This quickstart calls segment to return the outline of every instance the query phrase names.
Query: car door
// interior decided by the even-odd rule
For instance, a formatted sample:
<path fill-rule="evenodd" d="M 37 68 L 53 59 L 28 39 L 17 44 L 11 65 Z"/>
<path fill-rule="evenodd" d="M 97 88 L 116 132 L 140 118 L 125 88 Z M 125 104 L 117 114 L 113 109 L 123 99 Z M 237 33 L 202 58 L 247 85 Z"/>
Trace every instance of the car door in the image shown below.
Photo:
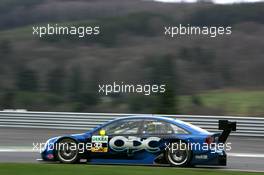
<path fill-rule="evenodd" d="M 138 145 L 140 145 L 140 131 L 143 123 L 143 119 L 122 119 L 124 120 L 119 120 L 112 122 L 105 126 L 104 126 L 93 133 L 92 136 L 91 143 L 92 141 L 92 147 L 90 156 L 93 158 L 108 159 L 129 159 L 134 156 L 136 152 L 140 149 Z M 92 149 L 99 145 L 104 148 L 98 150 L 94 149 Z M 100 131 L 105 131 L 104 136 L 100 136 Z M 100 138 L 105 138 L 103 139 L 98 139 Z"/>
<path fill-rule="evenodd" d="M 158 140 L 160 141 L 158 142 L 150 142 L 148 146 L 154 150 L 160 150 L 152 153 L 156 153 L 156 154 L 160 153 L 166 149 L 169 144 L 172 140 L 179 139 L 181 135 L 186 135 L 187 133 L 188 132 L 175 124 L 163 120 L 155 119 L 146 119 L 142 127 L 142 138 L 145 139 Z"/>

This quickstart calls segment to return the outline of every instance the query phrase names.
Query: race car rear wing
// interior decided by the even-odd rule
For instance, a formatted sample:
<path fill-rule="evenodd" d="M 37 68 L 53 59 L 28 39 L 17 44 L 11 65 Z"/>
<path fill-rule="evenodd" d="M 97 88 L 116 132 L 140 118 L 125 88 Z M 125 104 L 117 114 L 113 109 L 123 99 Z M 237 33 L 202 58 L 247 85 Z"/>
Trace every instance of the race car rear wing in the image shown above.
<path fill-rule="evenodd" d="M 232 131 L 236 131 L 236 122 L 231 122 L 227 120 L 219 120 L 219 130 L 223 130 L 222 134 L 219 136 L 219 140 L 218 141 L 222 143 L 225 143 L 227 139 Z"/>

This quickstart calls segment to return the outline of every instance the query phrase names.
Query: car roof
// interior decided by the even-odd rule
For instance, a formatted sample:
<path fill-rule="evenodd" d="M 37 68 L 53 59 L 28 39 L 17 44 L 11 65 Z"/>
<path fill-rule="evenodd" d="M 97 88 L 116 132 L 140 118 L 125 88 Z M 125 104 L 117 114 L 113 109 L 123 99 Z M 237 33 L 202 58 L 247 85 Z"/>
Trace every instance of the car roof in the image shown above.
<path fill-rule="evenodd" d="M 209 131 L 203 129 L 199 127 L 183 121 L 175 118 L 169 117 L 162 116 L 146 115 L 137 115 L 135 116 L 127 116 L 118 118 L 106 123 L 106 124 L 102 125 L 104 126 L 117 121 L 132 119 L 148 119 L 161 120 L 169 123 L 174 124 L 184 129 L 193 134 L 204 135 L 209 135 L 213 133 L 207 132 Z"/>

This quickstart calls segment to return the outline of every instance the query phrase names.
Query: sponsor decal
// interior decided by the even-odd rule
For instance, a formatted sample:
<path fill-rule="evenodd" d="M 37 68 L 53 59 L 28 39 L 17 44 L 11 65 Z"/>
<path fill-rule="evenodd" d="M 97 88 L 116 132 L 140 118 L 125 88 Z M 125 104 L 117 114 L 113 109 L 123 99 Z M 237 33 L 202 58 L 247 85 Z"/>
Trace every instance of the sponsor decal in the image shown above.
<path fill-rule="evenodd" d="M 108 141 L 108 136 L 92 136 L 92 142 L 105 143 L 109 142 Z"/>
<path fill-rule="evenodd" d="M 196 154 L 195 159 L 202 159 L 203 160 L 208 159 L 208 155 L 197 155 Z"/>
<path fill-rule="evenodd" d="M 138 137 L 130 136 L 127 138 L 123 136 L 115 136 L 117 137 L 113 137 L 109 142 L 109 145 L 111 149 L 118 152 L 127 151 L 128 154 L 130 154 L 138 151 L 145 150 L 152 153 L 160 151 L 159 145 L 158 143 L 160 140 L 160 138 L 156 137 L 151 137 L 144 139 Z"/>
<path fill-rule="evenodd" d="M 91 152 L 108 152 L 108 136 L 92 136 L 92 143 Z"/>

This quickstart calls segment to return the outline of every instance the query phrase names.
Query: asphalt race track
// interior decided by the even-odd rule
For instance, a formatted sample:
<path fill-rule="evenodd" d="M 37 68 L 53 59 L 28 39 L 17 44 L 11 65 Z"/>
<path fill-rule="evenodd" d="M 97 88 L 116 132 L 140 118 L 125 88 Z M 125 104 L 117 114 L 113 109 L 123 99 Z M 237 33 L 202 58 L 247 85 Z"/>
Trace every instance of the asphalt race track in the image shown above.
<path fill-rule="evenodd" d="M 27 162 L 34 163 L 39 163 L 36 159 L 40 158 L 39 152 L 33 151 L 33 143 L 45 143 L 46 140 L 51 137 L 56 136 L 68 134 L 80 133 L 85 131 L 69 130 L 40 129 L 14 128 L 0 128 L 0 162 L 14 162 L 23 163 Z M 228 141 L 232 143 L 232 150 L 228 154 L 228 167 L 218 167 L 215 169 L 225 169 L 247 171 L 251 171 L 264 172 L 264 138 L 258 137 L 230 137 Z"/>

